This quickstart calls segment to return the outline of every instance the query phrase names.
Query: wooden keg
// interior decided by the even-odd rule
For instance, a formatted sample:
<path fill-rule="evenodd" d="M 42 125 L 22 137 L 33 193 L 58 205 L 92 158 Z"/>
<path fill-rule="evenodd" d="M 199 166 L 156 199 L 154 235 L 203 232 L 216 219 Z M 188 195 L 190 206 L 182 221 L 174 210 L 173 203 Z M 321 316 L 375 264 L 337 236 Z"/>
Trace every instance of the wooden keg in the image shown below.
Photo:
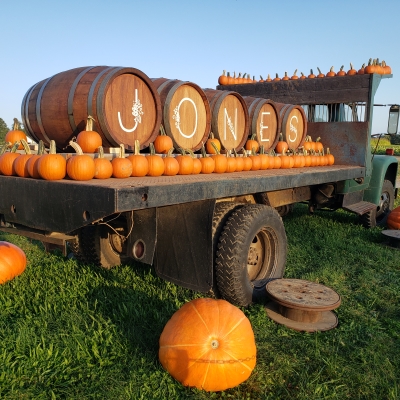
<path fill-rule="evenodd" d="M 243 147 L 248 137 L 249 125 L 249 116 L 246 104 L 242 96 L 238 93 L 231 91 L 208 89 L 204 89 L 207 97 L 210 103 L 212 114 L 211 129 L 215 137 L 219 139 L 223 148 L 227 150 L 235 149 L 237 151 Z"/>
<path fill-rule="evenodd" d="M 246 96 L 244 99 L 248 109 L 250 122 L 249 127 L 249 134 L 250 138 L 255 132 L 256 138 L 260 145 L 263 145 L 265 150 L 274 149 L 279 139 L 279 135 L 281 127 L 281 121 L 278 115 L 278 111 L 274 102 L 268 99 Z"/>
<path fill-rule="evenodd" d="M 118 147 L 122 142 L 126 149 L 134 149 L 134 143 L 137 138 L 142 148 L 148 146 L 158 134 L 161 122 L 161 103 L 157 91 L 149 78 L 138 69 L 126 67 L 91 66 L 78 68 L 59 73 L 37 83 L 30 88 L 23 98 L 21 109 L 22 119 L 28 133 L 36 141 L 42 139 L 47 145 L 53 138 L 59 149 L 65 149 L 72 138 L 85 128 L 86 120 L 89 114 L 95 119 L 94 128 L 102 137 L 104 147 Z"/>
<path fill-rule="evenodd" d="M 307 133 L 307 119 L 305 113 L 303 109 L 300 105 L 295 105 L 279 103 L 275 103 L 277 108 L 281 126 L 281 131 L 283 135 L 283 139 L 288 143 L 289 148 L 295 150 L 304 144 Z"/>
<path fill-rule="evenodd" d="M 162 107 L 162 121 L 167 135 L 171 137 L 174 147 L 189 149 L 195 151 L 201 148 L 203 143 L 205 143 L 209 135 L 211 123 L 211 112 L 209 103 L 205 94 L 201 88 L 194 83 L 164 78 L 153 78 L 152 80 L 160 96 Z"/>

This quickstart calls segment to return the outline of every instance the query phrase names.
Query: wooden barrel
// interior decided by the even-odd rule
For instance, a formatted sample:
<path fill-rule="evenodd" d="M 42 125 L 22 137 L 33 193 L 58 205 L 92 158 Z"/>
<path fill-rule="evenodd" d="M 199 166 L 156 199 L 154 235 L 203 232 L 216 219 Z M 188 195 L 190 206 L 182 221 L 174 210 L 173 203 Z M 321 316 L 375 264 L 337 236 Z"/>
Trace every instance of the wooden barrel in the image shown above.
<path fill-rule="evenodd" d="M 305 113 L 303 109 L 300 105 L 295 105 L 279 103 L 275 103 L 276 106 L 279 113 L 279 117 L 281 126 L 281 131 L 283 135 L 283 139 L 288 143 L 289 148 L 294 150 L 303 145 L 307 134 L 307 119 Z"/>
<path fill-rule="evenodd" d="M 152 80 L 160 96 L 162 107 L 162 121 L 167 135 L 170 136 L 176 148 L 187 148 L 195 151 L 201 148 L 203 143 L 205 143 L 209 135 L 211 123 L 211 112 L 209 103 L 206 96 L 201 88 L 194 83 L 164 78 L 153 78 Z"/>
<path fill-rule="evenodd" d="M 281 128 L 281 121 L 278 115 L 278 111 L 274 101 L 268 99 L 245 96 L 244 99 L 248 109 L 250 122 L 249 127 L 249 136 L 251 137 L 254 132 L 256 135 L 256 139 L 260 145 L 263 145 L 265 150 L 274 149 L 279 139 L 279 135 Z"/>
<path fill-rule="evenodd" d="M 249 115 L 246 104 L 242 96 L 238 93 L 232 91 L 228 91 L 209 89 L 204 89 L 207 97 L 210 103 L 212 115 L 211 125 L 211 129 L 215 137 L 219 139 L 223 148 L 227 150 L 235 149 L 237 151 L 243 147 L 248 137 L 249 125 Z"/>
<path fill-rule="evenodd" d="M 138 69 L 126 67 L 93 66 L 77 68 L 62 72 L 39 82 L 32 86 L 24 96 L 21 108 L 22 120 L 30 136 L 37 141 L 41 139 L 47 144 L 54 139 L 59 149 L 65 149 L 72 138 L 85 128 L 87 116 L 90 115 L 95 119 L 94 128 L 102 137 L 104 147 L 118 147 L 122 142 L 127 150 L 134 149 L 134 143 L 137 138 L 143 148 L 152 142 L 158 134 L 161 122 L 161 103 L 157 91 L 149 78 Z"/>

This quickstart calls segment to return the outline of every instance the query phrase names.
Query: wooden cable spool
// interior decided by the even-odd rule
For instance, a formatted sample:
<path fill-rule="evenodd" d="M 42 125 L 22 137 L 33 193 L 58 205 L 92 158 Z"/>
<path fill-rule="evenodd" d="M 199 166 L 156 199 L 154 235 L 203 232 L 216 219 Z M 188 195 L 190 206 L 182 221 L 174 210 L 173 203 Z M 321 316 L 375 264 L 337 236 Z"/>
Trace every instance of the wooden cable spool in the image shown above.
<path fill-rule="evenodd" d="M 249 116 L 246 104 L 242 96 L 236 92 L 210 89 L 203 89 L 210 103 L 212 115 L 211 125 L 211 129 L 215 136 L 221 143 L 222 148 L 229 150 L 235 149 L 237 152 L 243 147 L 247 139 L 249 130 Z"/>
<path fill-rule="evenodd" d="M 103 147 L 118 147 L 122 142 L 126 149 L 134 150 L 134 143 L 137 138 L 142 148 L 148 146 L 158 134 L 161 122 L 161 102 L 157 91 L 149 78 L 141 70 L 127 67 L 92 66 L 72 69 L 57 74 L 33 85 L 24 96 L 21 107 L 22 119 L 28 133 L 35 141 L 43 140 L 48 146 L 52 138 L 59 149 L 65 149 L 68 145 L 70 140 L 85 128 L 86 120 L 89 114 L 95 119 L 94 128 L 102 137 Z"/>
<path fill-rule="evenodd" d="M 279 103 L 275 103 L 278 113 L 281 126 L 281 131 L 283 135 L 283 140 L 287 142 L 290 149 L 296 150 L 296 149 L 304 144 L 307 133 L 307 119 L 305 113 L 303 109 L 300 105 L 295 105 Z"/>
<path fill-rule="evenodd" d="M 277 108 L 275 104 L 272 100 L 247 96 L 243 97 L 248 109 L 250 122 L 249 127 L 249 137 L 254 133 L 256 134 L 256 139 L 260 145 L 263 145 L 265 150 L 274 149 L 279 139 L 279 134 L 281 130 L 281 121 L 279 117 Z"/>
<path fill-rule="evenodd" d="M 167 135 L 171 137 L 175 148 L 186 148 L 194 151 L 199 150 L 206 141 L 210 132 L 211 120 L 211 112 L 209 103 L 205 94 L 201 88 L 194 83 L 164 78 L 153 78 L 152 80 L 160 96 L 162 107 L 162 120 Z"/>

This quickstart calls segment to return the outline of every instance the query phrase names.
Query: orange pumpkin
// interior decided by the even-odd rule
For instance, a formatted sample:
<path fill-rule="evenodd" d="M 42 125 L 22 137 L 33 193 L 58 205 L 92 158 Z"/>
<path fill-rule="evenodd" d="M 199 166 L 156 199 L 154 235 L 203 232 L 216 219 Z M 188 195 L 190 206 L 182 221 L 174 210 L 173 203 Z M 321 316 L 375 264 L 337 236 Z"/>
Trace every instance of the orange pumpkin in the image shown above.
<path fill-rule="evenodd" d="M 302 71 L 301 74 L 301 75 L 299 79 L 303 80 L 308 78 L 307 77 L 307 75 L 306 77 Z"/>
<path fill-rule="evenodd" d="M 270 157 L 266 154 L 265 155 L 264 147 L 262 144 L 260 147 L 260 151 L 259 156 L 261 160 L 261 164 L 260 168 L 261 170 L 265 170 L 269 168 L 270 166 L 270 160 L 269 162 Z"/>
<path fill-rule="evenodd" d="M 383 74 L 391 74 L 392 72 L 392 71 L 391 67 L 387 65 L 385 61 L 382 61 L 383 70 Z"/>
<path fill-rule="evenodd" d="M 218 81 L 219 85 L 227 85 L 228 83 L 228 79 L 226 75 L 226 71 L 224 70 L 223 69 L 223 74 L 219 77 Z"/>
<path fill-rule="evenodd" d="M 319 68 L 320 67 L 317 67 L 319 74 L 318 73 L 317 78 L 324 78 L 325 77 L 325 73 L 324 75 Z"/>
<path fill-rule="evenodd" d="M 333 165 L 335 160 L 334 156 L 330 153 L 330 149 L 328 147 L 326 152 L 327 158 L 327 165 Z"/>
<path fill-rule="evenodd" d="M 201 150 L 202 156 L 200 159 L 201 165 L 202 165 L 201 172 L 203 174 L 209 174 L 213 172 L 214 172 L 215 166 L 215 162 L 213 158 L 208 156 L 207 156 L 205 148 L 203 143 Z"/>
<path fill-rule="evenodd" d="M 249 157 L 248 156 L 247 152 L 243 147 L 242 151 L 243 155 L 243 171 L 250 171 L 252 168 L 252 159 Z"/>
<path fill-rule="evenodd" d="M 274 163 L 273 168 L 276 169 L 280 169 L 282 166 L 282 157 L 277 155 L 274 152 L 274 156 L 273 159 Z"/>
<path fill-rule="evenodd" d="M 370 58 L 367 66 L 365 67 L 364 72 L 365 74 L 369 74 L 376 73 L 375 59 L 373 62 L 371 58 Z"/>
<path fill-rule="evenodd" d="M 184 149 L 180 149 L 178 150 L 182 153 L 181 154 L 176 156 L 176 160 L 178 161 L 179 165 L 179 169 L 178 174 L 181 175 L 190 175 L 193 173 L 193 169 L 194 165 L 193 162 L 193 158 L 188 153 L 187 155 Z"/>
<path fill-rule="evenodd" d="M 153 143 L 150 143 L 149 147 L 150 151 L 150 155 L 146 156 L 148 163 L 148 171 L 147 175 L 150 176 L 157 177 L 163 175 L 164 171 L 164 162 L 162 158 L 158 155 L 155 154 L 155 150 L 154 145 Z"/>
<path fill-rule="evenodd" d="M 256 364 L 256 348 L 254 334 L 250 322 L 241 310 L 226 301 L 207 298 L 199 298 L 191 301 L 183 305 L 169 320 L 162 331 L 159 342 L 159 360 L 163 367 L 178 381 L 185 386 L 194 387 L 207 391 L 222 391 L 236 386 L 248 379 Z"/>
<path fill-rule="evenodd" d="M 356 75 L 357 73 L 357 72 L 354 68 L 352 63 L 350 63 L 350 70 L 348 70 L 347 75 Z"/>
<path fill-rule="evenodd" d="M 299 79 L 297 75 L 296 76 L 297 70 L 297 68 L 294 72 L 293 76 L 289 79 L 294 80 L 295 80 Z"/>
<path fill-rule="evenodd" d="M 307 151 L 312 149 L 313 147 L 312 140 L 310 136 L 308 134 L 305 139 L 304 146 L 303 144 L 304 150 L 308 150 Z"/>
<path fill-rule="evenodd" d="M 344 70 L 344 65 L 342 65 L 336 75 L 339 76 L 345 76 L 346 74 L 346 72 Z"/>
<path fill-rule="evenodd" d="M 138 177 L 143 177 L 147 175 L 149 167 L 148 166 L 148 158 L 140 154 L 140 143 L 138 139 L 135 140 L 134 149 L 135 147 L 134 154 L 128 155 L 127 159 L 131 161 L 132 165 L 132 171 L 131 176 Z"/>
<path fill-rule="evenodd" d="M 332 77 L 336 76 L 336 74 L 333 69 L 334 69 L 333 65 L 330 69 L 330 70 L 326 75 L 326 77 Z"/>
<path fill-rule="evenodd" d="M 67 174 L 71 179 L 81 181 L 85 181 L 93 179 L 95 172 L 95 166 L 94 159 L 90 155 L 84 154 L 81 148 L 77 142 L 70 141 L 69 144 L 77 153 L 68 160 L 67 167 Z"/>
<path fill-rule="evenodd" d="M 27 169 L 30 177 L 36 179 L 41 179 L 41 177 L 38 171 L 38 161 L 43 154 L 44 152 L 44 144 L 42 140 L 39 141 L 39 142 L 37 154 L 33 154 L 29 159 L 27 163 Z"/>
<path fill-rule="evenodd" d="M 246 150 L 251 151 L 254 147 L 256 153 L 257 152 L 259 151 L 259 144 L 257 140 L 256 139 L 256 133 L 254 133 L 250 136 L 252 137 L 246 141 L 245 148 Z"/>
<path fill-rule="evenodd" d="M 365 74 L 365 63 L 363 63 L 361 68 L 357 71 L 357 74 Z"/>
<path fill-rule="evenodd" d="M 14 161 L 21 155 L 15 151 L 19 148 L 20 142 L 16 141 L 12 147 L 10 152 L 7 152 L 1 155 L 0 160 L 0 174 L 8 176 L 16 175 L 15 167 L 14 166 Z"/>
<path fill-rule="evenodd" d="M 288 144 L 287 142 L 283 140 L 283 136 L 282 131 L 279 135 L 279 140 L 277 143 L 276 148 L 275 146 L 275 151 L 280 154 L 284 154 L 288 149 Z"/>
<path fill-rule="evenodd" d="M 234 79 L 230 76 L 230 72 L 227 72 L 227 83 L 225 84 L 229 85 L 234 84 Z"/>
<path fill-rule="evenodd" d="M 323 149 L 323 145 L 320 140 L 322 139 L 319 136 L 315 141 L 315 149 L 318 153 L 318 151 L 322 151 Z"/>
<path fill-rule="evenodd" d="M 17 176 L 24 177 L 30 177 L 28 170 L 27 164 L 29 160 L 32 156 L 28 143 L 23 139 L 21 139 L 21 143 L 25 152 L 25 154 L 20 154 L 14 161 L 14 169 Z"/>
<path fill-rule="evenodd" d="M 23 273 L 26 268 L 26 256 L 22 249 L 15 245 L 11 243 L 4 241 L 0 241 L 0 284 L 4 283 Z"/>
<path fill-rule="evenodd" d="M 260 74 L 260 80 L 259 81 L 260 83 L 264 82 L 264 80 L 262 76 Z"/>
<path fill-rule="evenodd" d="M 172 148 L 170 148 L 165 158 L 163 158 L 164 164 L 164 173 L 162 173 L 166 176 L 174 176 L 178 174 L 179 170 L 179 164 L 178 162 L 172 154 L 174 150 L 173 146 Z"/>
<path fill-rule="evenodd" d="M 7 144 L 7 142 L 14 143 L 18 141 L 19 143 L 23 138 L 26 142 L 27 141 L 27 137 L 25 133 L 21 130 L 20 129 L 20 124 L 17 118 L 14 118 L 14 120 L 13 129 L 8 132 L 7 133 L 4 139 L 4 140 Z M 16 150 L 23 150 L 23 146 L 20 142 L 18 149 Z"/>
<path fill-rule="evenodd" d="M 272 80 L 270 76 L 270 74 L 268 74 L 266 81 L 267 82 L 271 82 Z"/>
<path fill-rule="evenodd" d="M 312 79 L 316 78 L 315 74 L 314 74 L 312 69 L 310 69 L 310 75 L 309 73 L 308 78 Z"/>
<path fill-rule="evenodd" d="M 163 154 L 167 154 L 169 150 L 173 147 L 173 143 L 172 139 L 168 136 L 167 136 L 164 128 L 162 124 L 160 127 L 160 135 L 157 136 L 154 142 L 154 145 L 156 153 Z"/>
<path fill-rule="evenodd" d="M 236 167 L 237 163 L 236 162 L 236 158 L 232 157 L 230 152 L 229 150 L 226 154 L 227 162 L 227 167 L 226 172 L 229 173 L 234 172 L 236 171 Z"/>
<path fill-rule="evenodd" d="M 206 143 L 206 147 L 208 155 L 209 154 L 218 154 L 217 151 L 220 152 L 221 148 L 221 144 L 219 140 L 215 138 L 213 132 L 210 132 L 209 138 L 208 139 Z M 216 146 L 217 150 L 216 151 L 213 145 L 213 144 Z"/>
<path fill-rule="evenodd" d="M 285 72 L 285 74 L 283 78 L 281 79 L 284 80 L 289 80 L 290 79 L 287 74 L 287 72 Z"/>
<path fill-rule="evenodd" d="M 254 148 L 253 148 L 250 156 L 249 157 L 252 161 L 252 165 L 251 170 L 253 171 L 260 170 L 261 168 L 262 161 L 258 154 L 257 155 Z"/>
<path fill-rule="evenodd" d="M 389 229 L 399 230 L 400 228 L 400 206 L 395 208 L 389 213 L 389 214 L 387 218 L 386 224 Z"/>
<path fill-rule="evenodd" d="M 63 179 L 66 175 L 66 159 L 61 155 L 56 153 L 56 145 L 54 140 L 51 140 L 50 143 L 49 154 L 43 154 L 38 161 L 38 171 L 41 177 L 46 180 L 58 180 Z"/>
<path fill-rule="evenodd" d="M 97 132 L 93 130 L 93 122 L 95 121 L 92 116 L 89 115 L 87 118 L 85 130 L 80 132 L 77 136 L 76 142 L 84 153 L 94 153 L 99 146 L 102 146 L 102 140 L 101 136 Z"/>
<path fill-rule="evenodd" d="M 105 158 L 104 155 L 104 151 L 102 146 L 99 146 L 97 150 L 98 150 L 98 157 L 94 159 L 95 170 L 94 177 L 96 179 L 107 179 L 111 177 L 113 172 L 113 169 L 111 161 Z"/>
<path fill-rule="evenodd" d="M 199 157 L 198 159 L 197 156 L 194 156 L 193 159 L 193 170 L 192 174 L 200 174 L 202 169 L 202 164 Z"/>
<path fill-rule="evenodd" d="M 236 159 L 236 172 L 242 172 L 244 167 L 244 162 L 243 157 L 240 157 L 237 153 L 235 149 L 233 149 L 233 152 Z"/>
<path fill-rule="evenodd" d="M 221 154 L 217 147 L 216 147 L 214 143 L 212 143 L 212 145 L 216 153 L 211 156 L 213 159 L 215 163 L 214 173 L 225 173 L 227 169 L 227 163 L 228 165 L 227 157 Z"/>
<path fill-rule="evenodd" d="M 280 77 L 279 79 L 278 73 L 276 73 L 276 77 L 272 80 L 275 81 L 280 81 L 281 79 Z"/>
<path fill-rule="evenodd" d="M 115 178 L 122 179 L 130 177 L 133 169 L 131 161 L 127 158 L 125 156 L 125 149 L 123 144 L 120 144 L 120 148 L 119 155 L 111 161 L 113 169 L 113 174 L 111 175 Z"/>

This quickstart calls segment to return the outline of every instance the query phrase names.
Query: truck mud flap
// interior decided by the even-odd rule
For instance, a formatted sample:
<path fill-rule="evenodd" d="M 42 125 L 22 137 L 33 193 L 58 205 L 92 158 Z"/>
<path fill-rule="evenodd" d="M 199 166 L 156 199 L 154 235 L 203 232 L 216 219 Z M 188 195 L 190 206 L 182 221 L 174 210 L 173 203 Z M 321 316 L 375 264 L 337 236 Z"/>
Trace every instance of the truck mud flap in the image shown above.
<path fill-rule="evenodd" d="M 212 271 L 213 265 L 212 240 L 212 223 L 215 200 L 200 201 L 157 208 L 157 239 L 156 254 L 154 264 L 157 275 L 176 284 L 196 291 L 207 292 L 213 287 L 213 275 Z"/>

